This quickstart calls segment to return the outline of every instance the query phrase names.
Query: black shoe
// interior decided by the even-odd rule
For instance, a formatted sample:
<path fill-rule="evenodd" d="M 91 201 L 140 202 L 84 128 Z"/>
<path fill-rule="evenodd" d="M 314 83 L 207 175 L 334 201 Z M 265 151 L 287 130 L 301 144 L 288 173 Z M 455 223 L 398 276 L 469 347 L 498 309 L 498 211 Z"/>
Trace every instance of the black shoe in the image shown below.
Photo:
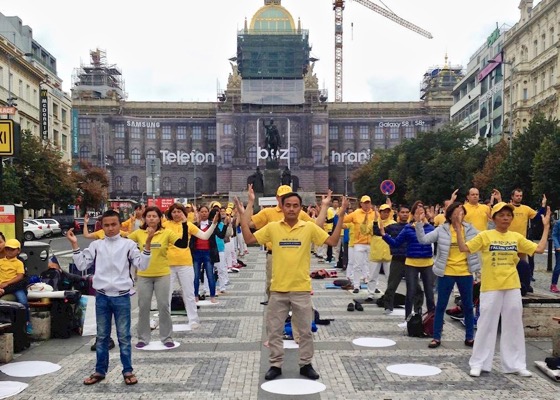
<path fill-rule="evenodd" d="M 365 300 L 366 303 L 373 303 L 375 300 L 371 297 L 367 297 Z"/>
<path fill-rule="evenodd" d="M 110 350 L 114 348 L 115 348 L 115 343 L 113 339 L 111 337 L 110 340 L 108 348 Z M 97 338 L 96 340 L 92 346 L 90 348 L 91 351 L 96 351 Z"/>
<path fill-rule="evenodd" d="M 347 311 L 349 311 L 353 312 L 355 308 L 354 303 L 349 303 L 347 307 Z"/>
<path fill-rule="evenodd" d="M 376 288 L 374 292 L 375 294 L 379 294 L 382 292 L 380 290 Z"/>
<path fill-rule="evenodd" d="M 354 291 L 352 292 L 356 294 L 359 293 L 360 290 L 356 288 L 357 289 L 352 290 Z"/>
<path fill-rule="evenodd" d="M 315 371 L 311 364 L 308 364 L 300 368 L 300 375 L 302 375 L 310 379 L 315 380 L 319 379 L 320 375 Z"/>
<path fill-rule="evenodd" d="M 360 303 L 356 302 L 355 303 L 355 310 L 360 311 L 364 311 L 364 308 L 363 307 Z"/>
<path fill-rule="evenodd" d="M 534 291 L 533 287 L 529 286 L 527 288 L 527 292 L 529 293 L 533 293 Z"/>
<path fill-rule="evenodd" d="M 273 380 L 275 379 L 282 374 L 282 372 L 281 368 L 275 367 L 270 367 L 270 368 L 265 375 L 265 380 Z"/>
<path fill-rule="evenodd" d="M 264 301 L 259 303 L 262 305 L 266 305 L 264 306 L 268 305 L 268 301 Z"/>

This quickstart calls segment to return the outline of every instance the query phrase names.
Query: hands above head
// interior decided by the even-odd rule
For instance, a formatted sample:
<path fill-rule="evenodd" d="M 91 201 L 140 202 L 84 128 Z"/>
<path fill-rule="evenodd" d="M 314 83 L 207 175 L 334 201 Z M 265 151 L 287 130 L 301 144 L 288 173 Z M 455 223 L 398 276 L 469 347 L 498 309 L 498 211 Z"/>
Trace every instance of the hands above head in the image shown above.
<path fill-rule="evenodd" d="M 344 215 L 349 205 L 349 201 L 347 197 L 346 196 L 342 196 L 342 199 L 340 208 L 339 215 Z"/>
<path fill-rule="evenodd" d="M 541 216 L 544 228 L 545 227 L 550 227 L 551 213 L 551 211 L 550 206 L 547 206 L 546 209 L 546 214 Z"/>
<path fill-rule="evenodd" d="M 254 203 L 255 199 L 255 195 L 253 187 L 253 184 L 249 184 L 248 187 L 248 201 Z"/>
<path fill-rule="evenodd" d="M 66 236 L 67 240 L 73 245 L 71 246 L 77 246 L 77 238 L 74 233 L 74 228 L 70 228 L 67 233 Z"/>
<path fill-rule="evenodd" d="M 455 202 L 457 198 L 457 194 L 459 190 L 460 189 L 455 189 L 452 194 L 450 198 L 451 203 L 454 203 Z"/>
<path fill-rule="evenodd" d="M 545 207 L 547 203 L 547 198 L 545 194 L 543 194 L 541 203 L 541 207 Z"/>
<path fill-rule="evenodd" d="M 494 199 L 498 202 L 502 202 L 502 196 L 499 190 L 495 189 L 492 190 L 492 195 Z"/>
<path fill-rule="evenodd" d="M 213 218 L 212 222 L 213 224 L 217 224 L 219 222 L 220 218 L 220 213 L 218 212 L 217 211 Z"/>
<path fill-rule="evenodd" d="M 236 210 L 238 215 L 240 215 L 244 214 L 245 210 L 245 208 L 243 204 L 239 198 L 238 197 L 234 197 L 234 202 Z"/>
<path fill-rule="evenodd" d="M 426 215 L 423 207 L 417 207 L 416 209 L 413 217 L 414 217 L 415 222 L 422 222 L 425 218 Z"/>
<path fill-rule="evenodd" d="M 84 218 L 84 225 L 87 226 L 89 222 L 89 218 L 90 220 L 88 213 L 85 213 Z"/>
<path fill-rule="evenodd" d="M 435 215 L 435 211 L 433 206 L 429 206 L 425 212 L 426 216 L 427 216 L 428 220 L 433 220 L 433 219 Z"/>
<path fill-rule="evenodd" d="M 390 206 L 392 209 L 392 202 L 390 198 L 388 196 L 386 199 L 386 204 Z"/>
<path fill-rule="evenodd" d="M 332 190 L 328 189 L 326 197 L 325 195 L 322 196 L 321 207 L 329 207 L 329 206 L 331 203 Z"/>

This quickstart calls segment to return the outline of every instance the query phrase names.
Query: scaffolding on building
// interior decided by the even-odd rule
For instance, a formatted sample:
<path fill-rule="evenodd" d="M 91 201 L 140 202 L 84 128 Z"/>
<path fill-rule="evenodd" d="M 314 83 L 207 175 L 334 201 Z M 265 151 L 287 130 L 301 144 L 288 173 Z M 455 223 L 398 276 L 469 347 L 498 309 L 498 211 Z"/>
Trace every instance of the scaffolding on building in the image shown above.
<path fill-rule="evenodd" d="M 425 100 L 435 98 L 442 96 L 449 97 L 454 87 L 464 76 L 464 68 L 460 65 L 449 65 L 447 56 L 446 55 L 444 66 L 437 66 L 429 68 L 424 75 L 421 83 L 420 96 L 421 100 Z"/>
<path fill-rule="evenodd" d="M 106 50 L 96 49 L 90 51 L 90 65 L 81 64 L 81 66 L 75 69 L 72 76 L 72 99 L 111 99 L 119 101 L 127 98 L 124 88 L 124 81 L 121 70 L 115 65 L 107 64 Z"/>

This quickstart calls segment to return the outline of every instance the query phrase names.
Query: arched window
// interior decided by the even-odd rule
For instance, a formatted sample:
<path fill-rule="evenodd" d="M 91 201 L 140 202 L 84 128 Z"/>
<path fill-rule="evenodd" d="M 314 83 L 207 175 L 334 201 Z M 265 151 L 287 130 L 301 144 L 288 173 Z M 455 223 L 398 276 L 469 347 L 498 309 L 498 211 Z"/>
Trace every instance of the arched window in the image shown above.
<path fill-rule="evenodd" d="M 123 178 L 120 176 L 116 176 L 114 180 L 114 189 L 117 190 L 123 190 Z"/>
<path fill-rule="evenodd" d="M 184 177 L 180 177 L 178 181 L 179 187 L 179 191 L 182 192 L 186 192 L 187 188 L 187 179 Z"/>
<path fill-rule="evenodd" d="M 120 148 L 115 151 L 115 163 L 120 165 L 124 164 L 125 156 L 125 152 L 124 150 Z"/>
<path fill-rule="evenodd" d="M 171 191 L 171 178 L 169 177 L 164 177 L 162 181 L 163 190 L 166 191 Z"/>
<path fill-rule="evenodd" d="M 488 112 L 487 113 L 487 109 L 485 106 L 481 108 L 480 113 L 480 118 L 481 120 L 487 116 Z"/>
<path fill-rule="evenodd" d="M 502 104 L 502 97 L 498 95 L 498 97 L 497 95 L 494 101 L 494 104 L 493 109 L 495 110 L 501 106 Z"/>
<path fill-rule="evenodd" d="M 341 192 L 337 187 L 337 179 L 334 177 L 330 177 L 328 181 L 329 183 L 329 187 L 327 188 L 333 191 L 333 192 L 337 193 Z"/>
<path fill-rule="evenodd" d="M 81 161 L 89 161 L 90 156 L 90 152 L 88 146 L 82 146 L 80 149 L 79 157 Z"/>
<path fill-rule="evenodd" d="M 197 177 L 195 181 L 196 191 L 199 195 L 202 190 L 203 186 L 203 182 L 202 178 L 198 177 Z"/>
<path fill-rule="evenodd" d="M 146 153 L 146 160 L 152 159 L 156 158 L 156 153 L 154 149 L 149 149 Z"/>
<path fill-rule="evenodd" d="M 290 146 L 290 162 L 291 164 L 295 164 L 297 163 L 299 159 L 298 148 L 294 146 Z"/>
<path fill-rule="evenodd" d="M 134 149 L 131 151 L 131 155 L 130 160 L 131 164 L 140 164 L 141 156 L 141 154 L 139 150 L 138 149 Z"/>
<path fill-rule="evenodd" d="M 131 191 L 139 191 L 139 179 L 137 176 L 133 176 L 132 178 L 131 176 Z"/>
<path fill-rule="evenodd" d="M 251 146 L 248 150 L 248 160 L 249 164 L 256 164 L 257 160 L 257 150 L 256 146 Z"/>

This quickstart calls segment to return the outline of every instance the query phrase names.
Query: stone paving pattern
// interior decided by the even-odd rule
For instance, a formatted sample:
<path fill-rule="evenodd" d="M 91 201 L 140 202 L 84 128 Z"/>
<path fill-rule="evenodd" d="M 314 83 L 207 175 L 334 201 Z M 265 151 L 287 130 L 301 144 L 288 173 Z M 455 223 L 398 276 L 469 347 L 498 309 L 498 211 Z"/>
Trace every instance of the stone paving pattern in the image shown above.
<path fill-rule="evenodd" d="M 560 387 L 533 367 L 533 361 L 542 360 L 551 354 L 550 338 L 527 339 L 528 367 L 535 375 L 530 379 L 499 373 L 499 357 L 495 358 L 493 372 L 474 379 L 468 375 L 471 349 L 464 347 L 464 327 L 446 316 L 442 344 L 438 349 L 428 349 L 429 339 L 411 338 L 397 325 L 405 319 L 400 316 L 385 316 L 382 309 L 373 304 L 365 304 L 363 312 L 347 312 L 345 306 L 355 298 L 366 298 L 366 291 L 356 294 L 338 289 L 324 289 L 333 279 L 313 280 L 314 295 L 313 301 L 323 319 L 334 318 L 329 326 L 320 326 L 314 336 L 316 349 L 314 364 L 328 390 L 316 395 L 291 397 L 271 394 L 260 389 L 268 364 L 268 351 L 262 344 L 264 340 L 264 315 L 266 308 L 259 303 L 264 300 L 265 254 L 256 247 L 244 259 L 249 266 L 237 274 L 230 274 L 231 283 L 226 294 L 220 296 L 218 305 L 200 307 L 201 326 L 199 330 L 174 333 L 174 339 L 182 344 L 176 349 L 158 352 L 133 350 L 133 365 L 140 383 L 134 386 L 123 385 L 118 349 L 110 351 L 110 371 L 105 380 L 93 386 L 84 386 L 81 381 L 94 370 L 95 353 L 88 350 L 95 338 L 75 336 L 65 340 L 53 339 L 43 342 L 34 342 L 29 350 L 17 355 L 15 361 L 43 360 L 59 363 L 63 368 L 56 373 L 33 378 L 16 378 L 0 373 L 0 380 L 26 381 L 30 385 L 24 392 L 11 398 L 28 400 L 93 398 L 98 399 L 272 399 L 302 398 L 309 399 L 486 399 L 557 399 Z M 406 377 L 389 372 L 385 367 L 403 363 L 415 363 L 436 366 L 442 370 L 441 374 L 428 377 Z M 353 345 L 352 340 L 360 337 L 377 337 L 395 340 L 396 346 L 382 348 L 366 348 Z M 282 378 L 299 378 L 297 350 L 287 350 Z M 535 288 L 543 290 L 550 284 L 550 272 L 545 272 L 546 256 L 540 256 L 537 260 Z M 186 324 L 186 315 L 174 315 L 173 324 Z M 132 326 L 134 343 L 138 309 L 134 306 Z M 312 268 L 326 267 L 314 259 Z M 385 277 L 381 274 L 380 289 L 385 288 Z M 398 291 L 404 294 L 404 281 Z"/>

